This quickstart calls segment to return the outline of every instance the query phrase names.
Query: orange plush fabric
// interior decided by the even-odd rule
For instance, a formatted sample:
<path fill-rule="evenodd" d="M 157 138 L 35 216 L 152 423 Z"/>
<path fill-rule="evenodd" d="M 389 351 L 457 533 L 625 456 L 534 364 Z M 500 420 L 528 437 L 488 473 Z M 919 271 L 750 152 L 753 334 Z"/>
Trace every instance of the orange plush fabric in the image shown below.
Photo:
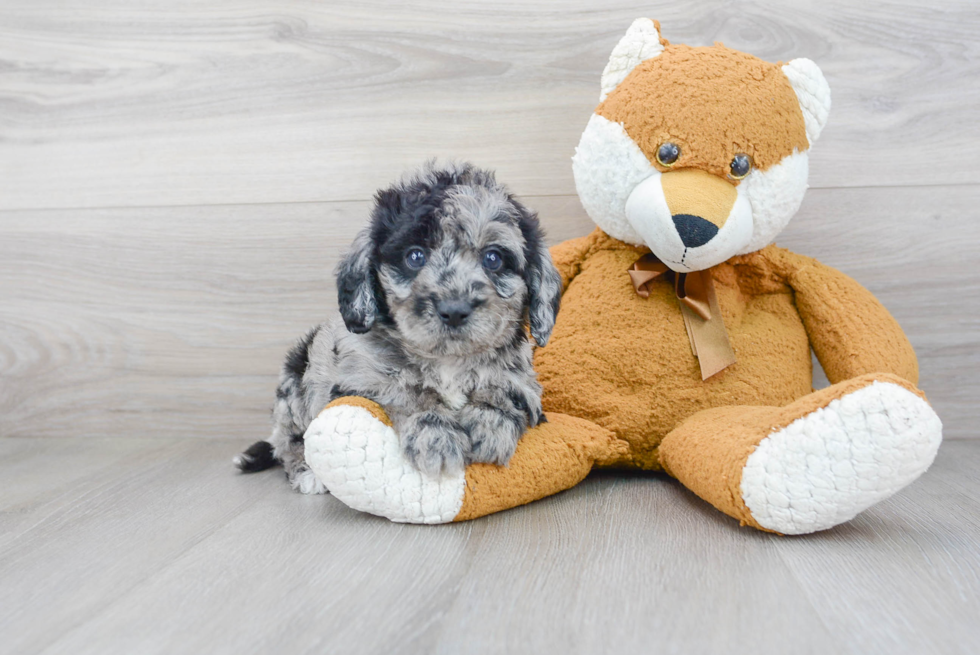
<path fill-rule="evenodd" d="M 455 521 L 467 520 L 527 503 L 572 487 L 586 477 L 595 463 L 602 464 L 625 455 L 626 447 L 624 443 L 615 439 L 611 433 L 590 422 L 559 414 L 547 414 L 548 422 L 529 432 L 521 441 L 507 468 L 488 464 L 473 464 L 466 469 L 466 485 L 462 507 Z"/>
<path fill-rule="evenodd" d="M 738 359 L 734 365 L 705 381 L 691 349 L 673 286 L 667 279 L 653 282 L 648 299 L 637 295 L 624 271 L 648 249 L 627 245 L 597 230 L 575 249 L 586 254 L 573 265 L 568 260 L 569 246 L 557 246 L 554 257 L 560 268 L 579 271 L 567 286 L 556 326 L 548 347 L 536 352 L 535 366 L 544 389 L 545 411 L 561 412 L 585 418 L 609 430 L 630 444 L 629 456 L 617 464 L 656 470 L 660 468 L 657 448 L 664 435 L 697 411 L 721 405 L 783 405 L 811 391 L 811 363 L 808 337 L 794 302 L 794 292 L 787 282 L 783 251 L 772 245 L 756 253 L 735 258 L 711 271 L 729 339 Z"/>
<path fill-rule="evenodd" d="M 718 45 L 710 48 L 668 44 L 661 55 L 638 65 L 630 74 L 596 109 L 596 113 L 614 122 L 623 124 L 627 133 L 662 171 L 668 170 L 658 164 L 654 155 L 662 142 L 671 141 L 680 147 L 681 155 L 672 168 L 697 168 L 724 178 L 728 172 L 727 165 L 736 153 L 750 154 L 756 167 L 765 170 L 796 150 L 800 152 L 809 148 L 802 113 L 793 90 L 777 63 L 765 62 L 753 56 Z"/>
<path fill-rule="evenodd" d="M 784 270 L 791 271 L 789 278 L 791 286 L 795 289 L 797 307 L 811 340 L 813 348 L 830 381 L 834 383 L 875 371 L 891 372 L 913 383 L 918 383 L 918 367 L 916 355 L 900 326 L 870 292 L 852 279 L 814 260 L 785 252 L 779 257 Z"/>

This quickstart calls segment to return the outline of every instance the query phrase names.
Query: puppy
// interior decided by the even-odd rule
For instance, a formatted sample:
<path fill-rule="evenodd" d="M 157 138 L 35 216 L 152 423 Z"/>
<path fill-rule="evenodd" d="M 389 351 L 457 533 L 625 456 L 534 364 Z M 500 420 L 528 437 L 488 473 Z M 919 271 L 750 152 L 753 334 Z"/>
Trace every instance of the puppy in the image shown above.
<path fill-rule="evenodd" d="M 523 432 L 545 420 L 527 330 L 540 347 L 546 344 L 556 319 L 562 287 L 561 279 L 550 258 L 536 214 L 522 205 L 488 172 L 464 163 L 439 167 L 432 163 L 377 194 L 369 226 L 360 232 L 336 271 L 341 318 L 315 327 L 288 354 L 280 376 L 271 438 L 257 443 L 234 459 L 240 471 L 259 471 L 281 461 L 292 487 L 306 494 L 326 491 L 304 462 L 304 434 L 311 421 L 330 401 L 343 396 L 362 396 L 378 402 L 389 414 L 407 457 L 425 474 L 460 470 L 471 461 L 507 465 Z"/>

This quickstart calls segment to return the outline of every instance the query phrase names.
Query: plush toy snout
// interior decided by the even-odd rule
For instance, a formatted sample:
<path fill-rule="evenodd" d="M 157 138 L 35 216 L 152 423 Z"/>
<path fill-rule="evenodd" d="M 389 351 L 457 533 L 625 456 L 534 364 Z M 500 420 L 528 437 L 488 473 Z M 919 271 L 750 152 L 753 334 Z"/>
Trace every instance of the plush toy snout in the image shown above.
<path fill-rule="evenodd" d="M 746 246 L 753 236 L 752 206 L 747 199 L 736 187 L 714 175 L 697 169 L 684 169 L 665 173 L 655 173 L 639 184 L 630 195 L 626 204 L 626 218 L 630 225 L 651 248 L 655 255 L 669 267 L 679 273 L 706 269 L 728 259 Z"/>
<path fill-rule="evenodd" d="M 737 192 L 734 186 L 712 175 L 696 170 L 681 170 L 662 174 L 661 181 L 665 199 L 682 242 L 688 247 L 696 247 L 704 245 L 713 238 L 728 220 L 737 197 Z"/>

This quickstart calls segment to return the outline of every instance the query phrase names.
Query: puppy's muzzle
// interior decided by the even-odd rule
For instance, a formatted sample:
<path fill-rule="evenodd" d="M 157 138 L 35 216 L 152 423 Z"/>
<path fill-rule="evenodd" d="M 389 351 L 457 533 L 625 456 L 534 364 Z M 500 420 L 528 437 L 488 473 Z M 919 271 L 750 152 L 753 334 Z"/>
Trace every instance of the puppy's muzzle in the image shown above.
<path fill-rule="evenodd" d="M 445 325 L 455 328 L 462 326 L 473 312 L 474 306 L 471 302 L 459 299 L 452 299 L 448 300 L 439 300 L 436 306 L 436 310 L 440 318 Z"/>

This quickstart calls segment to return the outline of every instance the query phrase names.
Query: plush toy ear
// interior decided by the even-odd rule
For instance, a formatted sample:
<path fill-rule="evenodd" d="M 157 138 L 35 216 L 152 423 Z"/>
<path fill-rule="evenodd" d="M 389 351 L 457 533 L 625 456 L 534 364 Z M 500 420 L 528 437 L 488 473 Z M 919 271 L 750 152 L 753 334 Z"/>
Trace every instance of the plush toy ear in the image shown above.
<path fill-rule="evenodd" d="M 356 334 L 366 333 L 372 328 L 380 312 L 376 291 L 376 278 L 374 267 L 373 245 L 369 229 L 364 229 L 356 238 L 350 249 L 337 267 L 336 276 L 339 306 L 342 317 L 348 330 Z"/>
<path fill-rule="evenodd" d="M 782 70 L 788 79 L 797 96 L 804 117 L 806 133 L 810 146 L 816 141 L 827 122 L 831 105 L 831 95 L 829 86 L 820 69 L 813 61 L 805 58 L 797 58 L 782 66 Z"/>
<path fill-rule="evenodd" d="M 639 63 L 657 56 L 664 50 L 664 42 L 660 36 L 659 22 L 645 18 L 640 18 L 635 20 L 622 38 L 613 50 L 601 78 L 601 87 L 600 102 L 604 100 L 625 78 Z"/>

